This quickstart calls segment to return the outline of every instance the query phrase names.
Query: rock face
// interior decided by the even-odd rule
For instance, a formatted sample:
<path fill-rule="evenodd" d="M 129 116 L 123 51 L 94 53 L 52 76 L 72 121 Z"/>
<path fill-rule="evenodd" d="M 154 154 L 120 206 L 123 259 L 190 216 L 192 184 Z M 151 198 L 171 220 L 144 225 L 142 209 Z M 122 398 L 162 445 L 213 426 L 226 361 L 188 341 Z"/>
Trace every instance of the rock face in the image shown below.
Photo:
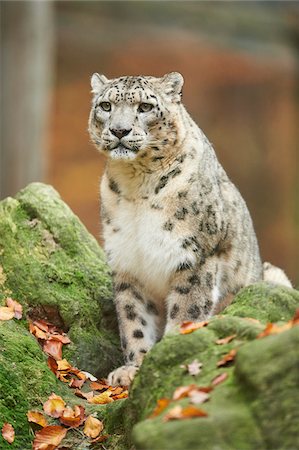
<path fill-rule="evenodd" d="M 104 377 L 121 359 L 118 342 L 118 336 L 111 291 L 111 281 L 101 248 L 52 187 L 38 183 L 33 183 L 19 193 L 15 199 L 8 198 L 0 203 L 0 299 L 11 295 L 25 306 L 25 313 L 32 318 L 48 318 L 50 322 L 63 328 L 68 333 L 72 343 L 66 351 L 65 356 L 82 369 Z"/>
<path fill-rule="evenodd" d="M 131 388 L 129 398 L 104 405 L 91 405 L 76 397 L 66 385 L 56 379 L 47 366 L 46 359 L 34 337 L 29 333 L 27 318 L 45 318 L 64 329 L 70 336 L 72 344 L 64 347 L 64 357 L 81 369 L 104 376 L 121 362 L 116 322 L 113 307 L 109 272 L 98 244 L 51 187 L 35 183 L 20 192 L 15 199 L 9 198 L 0 203 L 0 302 L 9 295 L 23 304 L 25 312 L 22 320 L 0 321 L 0 429 L 5 421 L 11 423 L 17 432 L 14 444 L 5 443 L 0 435 L 0 449 L 30 450 L 33 437 L 25 415 L 29 409 L 41 409 L 42 404 L 52 392 L 62 396 L 69 404 L 83 402 L 87 412 L 96 414 L 105 424 L 104 432 L 111 436 L 105 443 L 106 450 L 184 450 L 189 449 L 216 450 L 292 450 L 299 447 L 299 326 L 295 325 L 278 334 L 256 339 L 268 322 L 279 322 L 281 326 L 290 320 L 299 306 L 299 291 L 262 284 L 251 286 L 241 291 L 222 314 L 211 319 L 207 326 L 185 335 L 174 332 L 163 338 L 148 354 Z M 190 405 L 190 398 L 172 400 L 176 387 L 192 385 L 208 388 L 217 375 L 227 373 L 227 378 L 211 390 L 207 401 L 196 406 L 206 412 L 206 417 L 166 421 L 165 416 L 173 407 Z M 78 441 L 79 434 L 69 432 L 62 444 L 67 448 L 81 450 L 89 447 L 88 442 Z M 232 349 L 236 350 L 235 360 L 225 367 L 217 367 L 218 361 Z M 150 418 L 160 398 L 170 398 L 170 404 L 157 416 Z M 191 375 L 185 367 L 195 359 L 203 365 L 198 375 Z M 215 342 L 230 335 L 236 335 L 229 343 L 220 344 Z"/>

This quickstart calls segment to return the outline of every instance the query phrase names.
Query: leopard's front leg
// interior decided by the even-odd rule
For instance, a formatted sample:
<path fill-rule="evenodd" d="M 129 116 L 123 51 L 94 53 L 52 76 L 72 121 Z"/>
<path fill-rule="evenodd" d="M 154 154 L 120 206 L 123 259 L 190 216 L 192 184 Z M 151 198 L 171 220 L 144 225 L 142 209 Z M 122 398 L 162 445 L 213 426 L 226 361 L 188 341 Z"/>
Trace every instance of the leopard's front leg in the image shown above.
<path fill-rule="evenodd" d="M 129 385 L 133 379 L 141 364 L 145 354 L 155 344 L 157 337 L 157 327 L 159 315 L 156 305 L 152 302 L 146 299 L 142 292 L 142 288 L 136 279 L 124 274 L 117 274 L 114 278 L 114 298 L 118 320 L 121 343 L 125 361 L 125 365 L 118 368 L 109 374 L 108 381 L 110 385 Z"/>
<path fill-rule="evenodd" d="M 213 257 L 206 261 L 205 264 L 192 267 L 182 264 L 175 273 L 171 282 L 171 286 L 167 300 L 167 319 L 165 333 L 166 333 L 185 321 L 200 321 L 209 318 L 212 314 L 215 304 L 218 300 L 215 295 L 218 290 L 216 279 L 217 264 Z"/>

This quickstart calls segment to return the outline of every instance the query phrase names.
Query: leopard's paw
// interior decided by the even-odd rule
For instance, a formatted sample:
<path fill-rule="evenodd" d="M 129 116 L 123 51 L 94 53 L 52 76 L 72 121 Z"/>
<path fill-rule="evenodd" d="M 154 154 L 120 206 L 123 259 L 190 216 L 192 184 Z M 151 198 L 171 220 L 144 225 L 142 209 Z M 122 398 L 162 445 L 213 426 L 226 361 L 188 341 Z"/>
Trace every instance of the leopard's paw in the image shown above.
<path fill-rule="evenodd" d="M 108 384 L 112 386 L 120 385 L 123 386 L 129 386 L 131 383 L 135 375 L 139 369 L 139 367 L 133 366 L 127 366 L 125 365 L 118 368 L 111 372 L 108 376 Z"/>

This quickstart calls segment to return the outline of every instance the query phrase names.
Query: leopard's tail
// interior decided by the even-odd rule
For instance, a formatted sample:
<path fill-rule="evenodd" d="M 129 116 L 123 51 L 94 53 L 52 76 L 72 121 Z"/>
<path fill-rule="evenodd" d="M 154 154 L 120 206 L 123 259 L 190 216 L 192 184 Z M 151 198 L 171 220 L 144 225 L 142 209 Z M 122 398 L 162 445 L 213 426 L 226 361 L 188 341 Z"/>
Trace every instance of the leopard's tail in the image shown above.
<path fill-rule="evenodd" d="M 264 262 L 266 263 L 263 263 L 263 280 L 270 283 L 284 286 L 292 288 L 292 285 L 290 281 L 286 275 L 283 270 L 275 266 L 268 262 Z"/>

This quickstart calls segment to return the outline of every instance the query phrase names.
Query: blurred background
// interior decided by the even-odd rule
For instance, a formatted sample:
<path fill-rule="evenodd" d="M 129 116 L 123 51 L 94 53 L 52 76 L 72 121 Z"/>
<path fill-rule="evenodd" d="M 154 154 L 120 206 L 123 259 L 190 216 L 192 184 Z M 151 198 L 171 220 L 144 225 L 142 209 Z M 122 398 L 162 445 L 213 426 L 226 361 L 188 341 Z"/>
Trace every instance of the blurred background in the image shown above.
<path fill-rule="evenodd" d="M 260 244 L 263 259 L 283 267 L 294 283 L 299 285 L 299 151 L 298 147 L 299 101 L 299 3 L 285 1 L 245 2 L 155 1 L 1 1 L 1 138 L 0 161 L 0 198 L 13 195 L 31 181 L 43 181 L 53 185 L 90 231 L 101 243 L 98 197 L 98 184 L 105 162 L 89 142 L 87 123 L 90 105 L 90 75 L 96 71 L 110 77 L 145 74 L 159 76 L 171 71 L 180 71 L 185 79 L 183 100 L 187 108 L 214 146 L 220 161 L 245 198 L 251 212 Z"/>

